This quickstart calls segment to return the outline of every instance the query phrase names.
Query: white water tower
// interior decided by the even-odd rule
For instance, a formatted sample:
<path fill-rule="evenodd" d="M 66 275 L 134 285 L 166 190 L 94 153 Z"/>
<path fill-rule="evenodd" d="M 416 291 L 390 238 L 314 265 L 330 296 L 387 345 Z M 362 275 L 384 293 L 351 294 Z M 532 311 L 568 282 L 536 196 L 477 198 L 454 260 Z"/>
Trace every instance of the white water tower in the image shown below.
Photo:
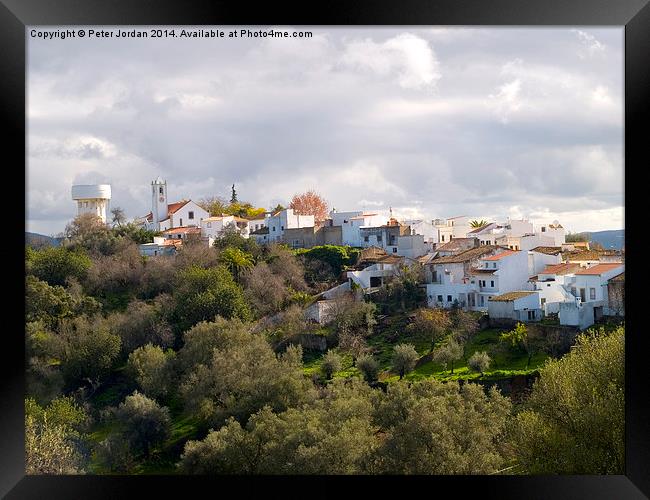
<path fill-rule="evenodd" d="M 77 202 L 78 211 L 77 215 L 91 213 L 101 218 L 102 222 L 106 223 L 106 217 L 109 210 L 111 195 L 111 186 L 108 184 L 99 184 L 95 185 L 72 185 L 72 199 Z"/>

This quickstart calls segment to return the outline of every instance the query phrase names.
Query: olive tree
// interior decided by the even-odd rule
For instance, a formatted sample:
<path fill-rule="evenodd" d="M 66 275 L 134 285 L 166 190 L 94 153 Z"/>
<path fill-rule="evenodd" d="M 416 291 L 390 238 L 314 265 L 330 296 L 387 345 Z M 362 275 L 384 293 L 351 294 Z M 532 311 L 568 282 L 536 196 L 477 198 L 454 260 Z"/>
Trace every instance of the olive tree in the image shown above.
<path fill-rule="evenodd" d="M 540 371 L 540 377 L 535 383 L 525 410 L 518 414 L 513 424 L 511 451 L 518 462 L 530 474 L 623 474 L 625 469 L 625 383 L 624 328 L 620 327 L 608 335 L 603 329 L 580 335 L 572 351 L 560 359 L 549 361 Z"/>
<path fill-rule="evenodd" d="M 342 365 L 341 361 L 341 357 L 334 351 L 328 350 L 322 360 L 321 366 L 321 370 L 326 379 L 330 380 L 335 372 L 340 371 Z"/>
<path fill-rule="evenodd" d="M 392 362 L 392 367 L 393 371 L 399 374 L 401 380 L 405 374 L 413 370 L 419 356 L 417 352 L 412 344 L 399 344 L 394 347 Z"/>
<path fill-rule="evenodd" d="M 470 357 L 468 361 L 468 365 L 471 369 L 475 371 L 480 372 L 481 376 L 489 368 L 491 361 L 490 356 L 484 351 L 477 351 Z"/>

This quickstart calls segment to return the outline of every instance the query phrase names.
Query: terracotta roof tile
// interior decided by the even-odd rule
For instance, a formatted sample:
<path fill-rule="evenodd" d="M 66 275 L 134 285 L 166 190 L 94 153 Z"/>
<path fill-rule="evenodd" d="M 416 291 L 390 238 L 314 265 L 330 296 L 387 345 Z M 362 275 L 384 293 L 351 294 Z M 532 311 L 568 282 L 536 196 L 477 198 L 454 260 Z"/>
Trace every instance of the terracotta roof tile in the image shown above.
<path fill-rule="evenodd" d="M 539 273 L 541 274 L 548 274 L 563 275 L 572 273 L 581 269 L 580 265 L 576 263 L 564 263 L 560 264 L 552 265 L 547 265 L 545 269 Z"/>
<path fill-rule="evenodd" d="M 596 265 L 589 268 L 580 270 L 575 273 L 577 275 L 600 275 L 607 272 L 623 266 L 623 263 L 602 263 Z"/>
<path fill-rule="evenodd" d="M 173 228 L 163 231 L 163 234 L 200 234 L 201 230 L 201 229 L 197 227 L 193 227 L 184 226 L 180 227 Z"/>
<path fill-rule="evenodd" d="M 519 251 L 511 250 L 507 250 L 495 255 L 482 258 L 482 260 L 491 261 L 496 261 L 508 256 L 519 253 Z"/>
<path fill-rule="evenodd" d="M 486 245 L 467 250 L 454 255 L 436 258 L 429 263 L 433 264 L 460 263 L 468 262 L 472 260 L 481 258 L 483 256 L 502 248 L 500 246 Z"/>
<path fill-rule="evenodd" d="M 170 215 L 174 213 L 191 201 L 192 200 L 182 200 L 184 201 L 177 202 L 170 204 L 168 204 L 168 215 Z"/>

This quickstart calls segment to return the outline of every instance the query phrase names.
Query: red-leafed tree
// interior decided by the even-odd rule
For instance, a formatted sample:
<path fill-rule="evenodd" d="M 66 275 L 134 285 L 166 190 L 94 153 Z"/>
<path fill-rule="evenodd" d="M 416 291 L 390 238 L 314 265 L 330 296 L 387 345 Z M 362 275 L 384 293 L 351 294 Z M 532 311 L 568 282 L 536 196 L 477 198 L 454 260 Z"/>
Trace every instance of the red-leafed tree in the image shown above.
<path fill-rule="evenodd" d="M 303 215 L 314 215 L 316 221 L 320 221 L 325 220 L 328 216 L 328 204 L 326 200 L 316 192 L 314 190 L 310 190 L 301 194 L 295 194 L 290 203 L 289 208 L 292 208 L 296 214 Z"/>

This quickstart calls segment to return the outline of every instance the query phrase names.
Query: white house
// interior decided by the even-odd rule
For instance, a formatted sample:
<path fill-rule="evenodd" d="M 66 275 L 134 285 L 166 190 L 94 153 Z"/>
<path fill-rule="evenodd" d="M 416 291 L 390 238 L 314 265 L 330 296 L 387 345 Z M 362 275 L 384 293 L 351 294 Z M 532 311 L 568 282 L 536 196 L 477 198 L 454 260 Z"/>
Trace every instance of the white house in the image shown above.
<path fill-rule="evenodd" d="M 567 282 L 571 280 L 575 272 L 581 269 L 580 264 L 564 263 L 547 265 L 538 275 L 531 278 L 531 281 L 538 292 L 540 299 L 540 304 L 544 314 L 555 314 L 559 313 L 560 303 L 567 302 L 575 302 L 575 298 L 565 286 Z"/>
<path fill-rule="evenodd" d="M 139 249 L 141 255 L 150 257 L 162 255 L 171 255 L 175 254 L 177 249 L 183 242 L 179 239 L 167 239 L 164 237 L 154 237 L 152 243 L 140 244 Z"/>
<path fill-rule="evenodd" d="M 231 215 L 223 215 L 221 216 L 204 218 L 201 222 L 201 231 L 202 235 L 215 239 L 221 236 L 223 231 L 227 229 L 231 229 L 235 231 L 245 238 L 249 238 L 249 233 L 250 221 L 246 219 Z"/>
<path fill-rule="evenodd" d="M 375 239 L 374 241 L 366 240 L 361 233 L 361 228 L 379 228 L 385 223 L 385 219 L 377 213 L 369 212 L 331 212 L 332 221 L 332 225 L 335 226 L 341 225 L 342 229 L 342 244 L 357 247 L 363 247 L 376 246 L 385 247 L 387 243 Z M 356 213 L 358 215 L 351 215 Z"/>
<path fill-rule="evenodd" d="M 561 247 L 547 247 L 539 246 L 528 251 L 528 272 L 529 276 L 533 276 L 540 272 L 550 265 L 560 264 L 562 261 L 562 251 Z"/>
<path fill-rule="evenodd" d="M 301 228 L 314 226 L 315 222 L 313 215 L 302 215 L 294 214 L 293 209 L 289 208 L 278 212 L 265 218 L 265 226 L 269 230 L 266 242 L 275 242 L 282 241 L 285 229 Z"/>
<path fill-rule="evenodd" d="M 248 221 L 248 234 L 249 234 L 262 228 L 266 226 L 266 217 L 262 217 L 264 218 L 260 218 Z"/>
<path fill-rule="evenodd" d="M 402 220 L 402 224 L 410 227 L 411 235 L 423 235 L 425 243 L 434 244 L 438 243 L 438 230 L 432 222 L 420 219 L 406 219 Z"/>
<path fill-rule="evenodd" d="M 481 257 L 477 267 L 471 270 L 472 278 L 469 284 L 476 284 L 475 293 L 469 295 L 469 306 L 474 307 L 478 310 L 485 310 L 490 298 L 507 292 L 523 290 L 530 286 L 528 282 L 528 257 L 527 252 L 521 251 L 505 250 L 497 254 Z"/>
<path fill-rule="evenodd" d="M 507 247 L 513 250 L 530 250 L 536 247 L 543 246 L 553 246 L 555 241 L 553 238 L 537 234 L 526 234 L 519 236 L 505 234 L 500 237 L 495 238 L 498 245 Z"/>
<path fill-rule="evenodd" d="M 514 250 L 518 250 L 529 249 L 523 247 L 522 243 L 520 238 L 526 235 L 533 235 L 534 231 L 533 224 L 524 219 L 518 220 L 508 218 L 505 222 L 499 223 L 494 222 L 480 228 L 474 229 L 468 233 L 468 237 L 475 237 L 479 239 L 481 245 L 496 245 L 505 246 Z M 526 245 L 532 247 L 540 244 L 534 244 L 534 240 L 529 240 Z M 545 243 L 550 243 L 551 239 L 547 239 Z"/>
<path fill-rule="evenodd" d="M 376 288 L 383 286 L 389 278 L 395 275 L 400 264 L 410 264 L 414 266 L 415 262 L 408 259 L 391 255 L 386 256 L 379 258 L 377 262 L 361 270 L 351 271 L 347 271 L 347 278 L 364 290 Z"/>
<path fill-rule="evenodd" d="M 520 322 L 538 321 L 542 317 L 540 305 L 540 299 L 539 294 L 535 291 L 514 291 L 491 297 L 488 301 L 488 314 L 490 318 L 501 319 L 509 319 Z"/>
<path fill-rule="evenodd" d="M 167 196 L 167 183 L 159 177 L 151 183 L 152 193 L 152 211 L 143 218 L 145 226 L 148 230 L 160 231 L 180 227 L 200 227 L 202 220 L 211 216 L 209 213 L 191 200 L 185 200 L 169 204 Z"/>
<path fill-rule="evenodd" d="M 484 246 L 467 250 L 457 254 L 430 259 L 424 264 L 428 306 L 450 308 L 455 303 L 466 309 L 476 307 L 476 296 L 478 285 L 477 280 L 472 277 L 472 268 L 478 264 L 480 258 L 506 251 L 502 248 L 494 246 Z M 473 302 L 469 303 L 471 295 Z"/>
<path fill-rule="evenodd" d="M 446 219 L 434 219 L 433 224 L 434 228 L 438 230 L 437 239 L 437 243 L 446 243 L 455 238 L 466 238 L 471 229 L 469 218 L 466 216 L 457 216 Z"/>
<path fill-rule="evenodd" d="M 560 324 L 576 326 L 582 329 L 587 328 L 604 315 L 613 315 L 617 312 L 610 310 L 608 283 L 610 279 L 624 272 L 624 263 L 602 263 L 588 268 L 579 270 L 565 280 L 565 286 L 575 298 L 575 301 L 561 303 L 559 314 Z"/>
<path fill-rule="evenodd" d="M 432 249 L 431 244 L 425 242 L 424 235 L 418 234 L 412 234 L 408 235 L 398 236 L 397 241 L 397 255 L 408 257 L 414 259 L 428 253 Z"/>
<path fill-rule="evenodd" d="M 565 230 L 561 224 L 557 220 L 550 224 L 544 224 L 540 226 L 539 230 L 536 234 L 552 238 L 554 243 L 550 246 L 560 246 L 565 243 Z"/>

